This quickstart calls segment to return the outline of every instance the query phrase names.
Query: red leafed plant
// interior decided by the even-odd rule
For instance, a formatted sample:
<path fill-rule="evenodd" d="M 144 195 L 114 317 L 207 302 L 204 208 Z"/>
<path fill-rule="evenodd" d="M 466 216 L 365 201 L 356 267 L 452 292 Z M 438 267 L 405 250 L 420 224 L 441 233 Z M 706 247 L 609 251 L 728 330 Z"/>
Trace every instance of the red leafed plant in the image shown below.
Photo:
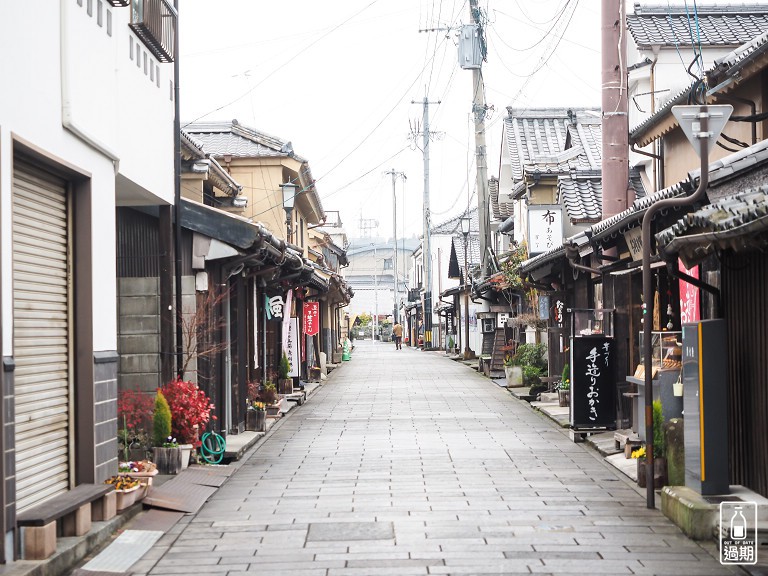
<path fill-rule="evenodd" d="M 199 435 L 201 431 L 211 418 L 216 419 L 210 414 L 214 407 L 206 393 L 193 382 L 176 379 L 165 384 L 161 390 L 167 401 L 171 411 L 172 421 L 172 434 L 180 443 L 200 445 Z"/>
<path fill-rule="evenodd" d="M 126 389 L 120 391 L 118 395 L 118 427 L 124 429 L 124 433 L 129 437 L 135 437 L 149 429 L 154 408 L 154 395 L 145 393 L 137 390 Z"/>

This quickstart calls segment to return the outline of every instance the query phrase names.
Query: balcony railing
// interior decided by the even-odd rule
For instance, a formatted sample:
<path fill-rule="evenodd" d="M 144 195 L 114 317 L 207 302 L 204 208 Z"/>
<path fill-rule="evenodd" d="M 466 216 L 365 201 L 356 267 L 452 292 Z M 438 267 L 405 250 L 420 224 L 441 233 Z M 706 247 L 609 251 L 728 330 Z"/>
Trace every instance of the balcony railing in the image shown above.
<path fill-rule="evenodd" d="M 177 15 L 175 10 L 168 0 L 132 0 L 131 28 L 159 61 L 166 63 L 175 61 L 175 36 L 177 32 Z"/>

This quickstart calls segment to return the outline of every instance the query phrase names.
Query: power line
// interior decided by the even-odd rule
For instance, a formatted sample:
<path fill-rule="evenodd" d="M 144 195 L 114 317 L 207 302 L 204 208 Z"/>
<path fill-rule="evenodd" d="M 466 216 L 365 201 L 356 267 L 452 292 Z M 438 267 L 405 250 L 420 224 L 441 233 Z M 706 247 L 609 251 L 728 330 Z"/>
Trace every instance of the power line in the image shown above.
<path fill-rule="evenodd" d="M 369 4 L 321 36 L 299 51 L 286 61 L 276 68 L 255 85 L 249 89 L 243 94 L 228 103 L 223 105 L 200 116 L 185 125 L 185 127 L 209 115 L 228 107 L 244 98 L 253 92 L 259 86 L 272 76 L 283 69 L 285 66 L 297 58 L 313 46 L 346 24 L 360 14 L 378 2 L 378 0 L 372 0 Z"/>

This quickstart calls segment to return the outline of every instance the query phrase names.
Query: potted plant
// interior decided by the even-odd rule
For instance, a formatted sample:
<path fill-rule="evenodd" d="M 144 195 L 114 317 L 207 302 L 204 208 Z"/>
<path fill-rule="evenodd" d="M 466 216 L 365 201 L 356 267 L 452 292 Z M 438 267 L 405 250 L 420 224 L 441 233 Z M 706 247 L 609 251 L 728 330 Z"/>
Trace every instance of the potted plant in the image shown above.
<path fill-rule="evenodd" d="M 563 407 L 570 406 L 570 369 L 569 364 L 566 363 L 563 369 L 560 382 L 558 385 L 558 394 L 559 406 Z"/>
<path fill-rule="evenodd" d="M 280 394 L 291 394 L 293 391 L 293 380 L 289 375 L 291 370 L 291 366 L 285 351 L 283 351 L 278 367 L 278 385 Z"/>
<path fill-rule="evenodd" d="M 114 486 L 116 494 L 116 507 L 117 511 L 121 511 L 143 498 L 147 490 L 147 484 L 143 484 L 140 480 L 129 475 L 114 475 L 107 479 L 105 483 Z"/>
<path fill-rule="evenodd" d="M 147 459 L 150 442 L 150 436 L 147 431 L 151 428 L 154 400 L 151 394 L 135 390 L 128 389 L 119 391 L 118 398 L 118 438 L 119 458 L 125 461 L 135 461 Z"/>
<path fill-rule="evenodd" d="M 640 446 L 631 451 L 631 457 L 637 461 L 637 478 L 638 486 L 642 488 L 646 487 L 647 483 L 646 476 L 646 453 L 645 446 Z"/>
<path fill-rule="evenodd" d="M 271 380 L 266 380 L 264 384 L 261 388 L 259 394 L 260 401 L 264 403 L 267 417 L 280 417 L 280 406 L 278 402 L 278 396 L 276 387 Z"/>
<path fill-rule="evenodd" d="M 265 404 L 262 400 L 259 384 L 255 382 L 248 382 L 248 394 L 246 416 L 246 430 L 262 432 L 266 431 L 266 425 L 265 416 L 266 418 Z"/>
<path fill-rule="evenodd" d="M 155 409 L 153 417 L 153 426 L 154 460 L 160 474 L 177 474 L 181 469 L 181 452 L 175 439 L 170 435 L 171 431 L 171 411 L 162 391 L 158 389 L 155 402 Z"/>
<path fill-rule="evenodd" d="M 192 450 L 200 445 L 199 435 L 201 430 L 207 425 L 211 418 L 215 418 L 211 413 L 214 407 L 206 393 L 196 384 L 196 383 L 176 378 L 163 386 L 161 390 L 168 403 L 171 414 L 171 430 L 169 434 L 178 439 L 182 449 L 182 469 L 187 468 Z"/>

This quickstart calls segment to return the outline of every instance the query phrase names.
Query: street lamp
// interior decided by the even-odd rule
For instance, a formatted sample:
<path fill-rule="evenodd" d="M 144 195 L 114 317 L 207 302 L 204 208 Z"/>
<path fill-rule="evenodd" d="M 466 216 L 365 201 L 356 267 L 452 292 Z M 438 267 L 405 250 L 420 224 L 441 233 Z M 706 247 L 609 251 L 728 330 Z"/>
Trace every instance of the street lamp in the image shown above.
<path fill-rule="evenodd" d="M 460 219 L 461 231 L 464 238 L 464 258 L 465 270 L 464 279 L 465 283 L 464 292 L 464 353 L 463 355 L 465 360 L 473 358 L 474 354 L 469 345 L 469 290 L 467 286 L 469 282 L 468 263 L 467 253 L 468 239 L 471 223 L 471 217 L 465 216 Z"/>
<path fill-rule="evenodd" d="M 291 182 L 287 182 L 279 185 L 281 186 L 283 195 L 283 207 L 286 213 L 286 219 L 287 233 L 286 240 L 288 243 L 292 243 L 291 215 L 295 204 L 296 191 L 298 187 L 297 185 Z"/>

